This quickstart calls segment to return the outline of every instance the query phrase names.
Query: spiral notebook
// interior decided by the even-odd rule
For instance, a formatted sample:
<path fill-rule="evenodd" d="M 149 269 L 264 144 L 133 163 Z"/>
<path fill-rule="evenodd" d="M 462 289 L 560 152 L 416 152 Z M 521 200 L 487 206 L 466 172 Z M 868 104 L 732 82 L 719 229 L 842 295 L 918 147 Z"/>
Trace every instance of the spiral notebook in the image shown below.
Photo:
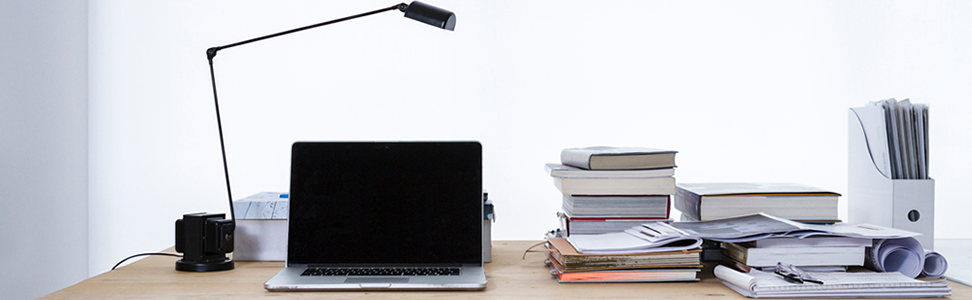
<path fill-rule="evenodd" d="M 785 280 L 777 274 L 755 270 L 745 273 L 720 265 L 715 268 L 714 274 L 723 284 L 742 295 L 753 298 L 878 298 L 882 297 L 895 298 L 909 298 L 942 297 L 951 295 L 951 289 L 944 279 L 934 280 L 920 280 L 907 277 L 897 272 L 807 272 L 825 284 L 805 283 L 794 283 Z"/>

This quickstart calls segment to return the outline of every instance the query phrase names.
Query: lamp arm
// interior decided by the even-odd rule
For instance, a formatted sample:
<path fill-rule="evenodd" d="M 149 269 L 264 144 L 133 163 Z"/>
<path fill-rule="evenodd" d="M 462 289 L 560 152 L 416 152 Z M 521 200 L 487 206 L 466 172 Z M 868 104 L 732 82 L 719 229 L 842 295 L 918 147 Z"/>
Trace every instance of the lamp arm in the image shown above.
<path fill-rule="evenodd" d="M 231 194 L 230 182 L 226 154 L 220 114 L 213 62 L 213 59 L 220 50 L 247 44 L 258 41 L 298 32 L 305 30 L 349 20 L 388 11 L 395 10 L 405 11 L 409 5 L 401 3 L 393 6 L 364 13 L 311 25 L 250 39 L 230 44 L 208 48 L 206 52 L 209 64 L 216 112 L 217 122 L 219 133 L 223 164 L 231 217 L 234 223 L 236 219 L 233 207 L 233 198 Z"/>
<path fill-rule="evenodd" d="M 211 79 L 214 97 L 215 108 L 221 149 L 225 180 L 229 202 L 230 215 L 235 225 L 235 213 L 232 201 L 233 199 L 231 192 L 228 168 L 224 142 L 223 132 L 221 124 L 220 110 L 219 107 L 215 79 L 212 57 L 209 57 L 209 66 L 211 75 Z"/>
<path fill-rule="evenodd" d="M 356 15 L 319 23 L 298 28 L 280 32 L 246 40 L 221 46 L 213 47 L 207 49 L 207 56 L 210 61 L 214 58 L 219 50 L 230 48 L 258 41 L 297 32 L 322 26 L 358 18 L 362 17 L 387 11 L 396 10 L 405 11 L 408 5 L 404 3 L 401 3 L 390 7 L 376 10 Z"/>

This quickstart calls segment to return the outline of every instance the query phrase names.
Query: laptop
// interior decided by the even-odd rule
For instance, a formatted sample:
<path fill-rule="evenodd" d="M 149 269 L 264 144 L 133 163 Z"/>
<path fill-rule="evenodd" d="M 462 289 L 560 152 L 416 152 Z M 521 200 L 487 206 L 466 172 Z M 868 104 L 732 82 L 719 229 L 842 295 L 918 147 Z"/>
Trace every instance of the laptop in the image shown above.
<path fill-rule="evenodd" d="M 418 289 L 476 290 L 485 288 L 487 282 L 483 268 L 482 239 L 482 146 L 477 142 L 296 142 L 292 147 L 290 202 L 286 267 L 265 283 L 265 289 L 272 291 Z"/>

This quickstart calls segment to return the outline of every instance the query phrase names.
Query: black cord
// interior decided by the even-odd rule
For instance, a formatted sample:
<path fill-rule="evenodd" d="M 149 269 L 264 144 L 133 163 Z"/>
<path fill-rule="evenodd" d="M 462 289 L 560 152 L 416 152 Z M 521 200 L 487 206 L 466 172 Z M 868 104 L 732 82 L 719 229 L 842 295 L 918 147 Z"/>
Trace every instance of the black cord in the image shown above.
<path fill-rule="evenodd" d="M 132 258 L 139 257 L 139 256 L 156 255 L 161 255 L 177 257 L 182 258 L 183 256 L 181 255 L 169 253 L 142 253 L 140 254 L 136 254 L 128 257 L 124 259 L 119 262 L 111 269 L 112 271 L 115 269 L 124 262 Z"/>

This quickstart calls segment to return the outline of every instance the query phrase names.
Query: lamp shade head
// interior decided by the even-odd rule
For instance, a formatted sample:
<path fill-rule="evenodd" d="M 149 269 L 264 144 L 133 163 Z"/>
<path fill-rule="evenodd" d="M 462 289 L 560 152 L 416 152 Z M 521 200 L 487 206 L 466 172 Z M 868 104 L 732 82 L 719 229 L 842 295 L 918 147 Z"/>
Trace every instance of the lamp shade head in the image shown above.
<path fill-rule="evenodd" d="M 417 1 L 413 1 L 407 7 L 404 12 L 405 17 L 447 30 L 453 31 L 455 26 L 456 18 L 454 13 L 440 8 L 436 7 Z"/>

